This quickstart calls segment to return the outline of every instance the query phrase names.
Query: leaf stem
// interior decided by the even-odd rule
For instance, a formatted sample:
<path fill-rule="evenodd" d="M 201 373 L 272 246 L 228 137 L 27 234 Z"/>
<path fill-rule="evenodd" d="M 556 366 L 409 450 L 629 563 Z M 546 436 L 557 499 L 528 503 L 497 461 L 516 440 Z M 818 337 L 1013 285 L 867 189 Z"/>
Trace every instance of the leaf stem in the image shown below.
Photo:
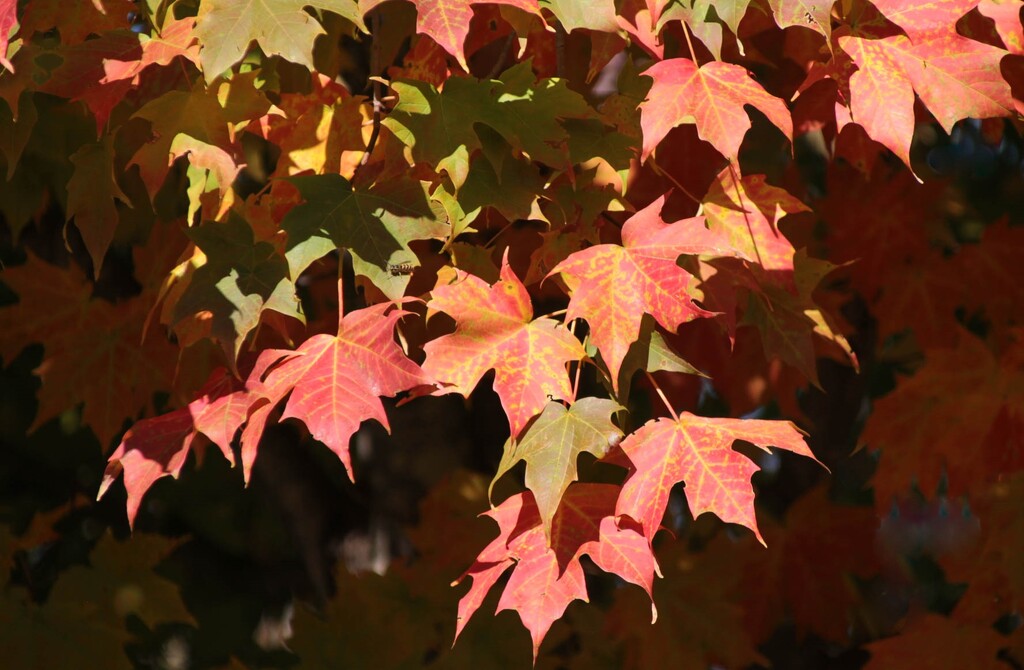
<path fill-rule="evenodd" d="M 645 374 L 658 395 L 661 399 L 674 421 L 679 422 L 679 417 L 677 413 L 669 402 L 665 394 L 649 371 L 645 370 Z"/>
<path fill-rule="evenodd" d="M 574 362 L 576 367 L 575 370 L 574 379 L 571 391 L 572 399 L 571 397 L 571 402 L 575 402 L 577 396 L 581 370 L 582 366 L 582 359 Z M 568 327 L 571 334 L 575 337 L 575 331 L 577 322 L 576 318 L 570 322 Z M 568 364 L 571 368 L 573 362 Z"/>
<path fill-rule="evenodd" d="M 558 310 L 538 316 L 536 319 L 545 318 L 550 318 L 563 315 L 567 312 L 567 307 L 562 309 Z M 574 332 L 573 328 L 575 321 L 569 326 L 570 332 Z"/>
<path fill-rule="evenodd" d="M 344 273 L 344 254 L 343 251 L 338 253 L 338 273 L 337 286 L 338 308 L 338 332 L 341 333 L 341 325 L 344 314 L 344 308 L 343 310 L 344 300 L 343 273 Z"/>
<path fill-rule="evenodd" d="M 556 67 L 556 77 L 561 79 L 565 77 L 566 63 L 565 65 L 566 55 L 566 46 L 567 32 L 559 21 L 555 26 L 555 45 Z"/>
<path fill-rule="evenodd" d="M 743 193 L 740 187 L 740 178 L 735 167 L 730 160 L 729 165 L 730 174 L 733 180 L 733 185 L 736 195 L 738 203 L 743 213 L 744 221 L 751 239 L 757 259 L 758 264 L 764 266 L 764 262 L 761 256 L 760 252 L 750 219 L 750 213 L 744 201 Z"/>
<path fill-rule="evenodd" d="M 656 174 L 667 179 L 678 189 L 695 203 L 699 205 L 702 204 L 701 200 L 696 197 L 669 173 L 661 168 L 657 163 L 655 157 L 652 152 L 647 161 Z"/>
<path fill-rule="evenodd" d="M 699 63 L 697 58 L 695 54 L 695 50 L 692 43 L 690 32 L 689 28 L 686 21 L 681 21 L 682 24 L 685 38 L 689 51 L 691 59 L 694 63 L 696 65 L 699 67 Z"/>

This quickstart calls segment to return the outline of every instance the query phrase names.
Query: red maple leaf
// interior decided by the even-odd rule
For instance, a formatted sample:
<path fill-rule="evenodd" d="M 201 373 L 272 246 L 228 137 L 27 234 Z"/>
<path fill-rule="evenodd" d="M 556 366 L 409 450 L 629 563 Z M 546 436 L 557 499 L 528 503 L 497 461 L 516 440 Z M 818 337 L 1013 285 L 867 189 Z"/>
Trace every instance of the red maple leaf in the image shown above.
<path fill-rule="evenodd" d="M 469 71 L 464 52 L 463 46 L 469 33 L 473 12 L 472 5 L 481 4 L 484 0 L 415 0 L 417 11 L 417 31 L 430 37 L 449 53 L 455 57 L 464 70 Z M 497 4 L 515 7 L 525 12 L 540 16 L 538 0 L 486 0 L 490 4 Z"/>
<path fill-rule="evenodd" d="M 468 396 L 484 374 L 491 369 L 495 370 L 494 386 L 510 423 L 512 437 L 516 437 L 532 417 L 540 413 L 549 399 L 573 400 L 565 363 L 583 358 L 585 352 L 579 341 L 557 321 L 547 318 L 533 319 L 533 311 L 528 291 L 509 266 L 506 254 L 499 282 L 492 285 L 463 271 L 457 271 L 454 283 L 435 287 L 428 305 L 431 310 L 443 311 L 456 320 L 456 331 L 425 344 L 426 359 L 423 366 L 428 375 L 448 385 L 442 392 L 456 392 Z"/>
<path fill-rule="evenodd" d="M 871 138 L 888 148 L 909 166 L 909 151 L 915 123 L 914 98 L 915 93 L 948 134 L 960 119 L 1013 116 L 1014 105 L 1009 85 L 1002 76 L 999 64 L 1007 51 L 964 37 L 956 32 L 956 21 L 978 3 L 963 0 L 935 3 L 906 3 L 888 0 L 876 4 L 885 16 L 906 32 L 900 35 L 894 26 L 870 11 L 853 30 L 844 27 L 834 34 L 838 50 L 832 62 L 811 72 L 801 91 L 825 75 L 839 82 L 840 98 L 850 111 L 837 106 L 837 119 L 840 130 L 849 121 L 861 125 Z"/>
<path fill-rule="evenodd" d="M 179 19 L 169 16 L 160 32 L 151 36 L 142 36 L 141 53 L 137 59 L 121 60 L 114 58 L 106 59 L 102 62 L 105 75 L 99 82 L 105 84 L 115 81 L 129 79 L 137 86 L 140 73 L 147 68 L 154 65 L 161 66 L 169 65 L 174 59 L 180 56 L 199 66 L 199 46 L 193 31 L 195 24 L 195 16 Z"/>
<path fill-rule="evenodd" d="M 234 464 L 231 442 L 237 429 L 244 421 L 248 398 L 248 394 L 239 381 L 222 368 L 213 372 L 196 399 L 184 407 L 164 415 L 140 420 L 126 432 L 115 452 L 110 456 L 97 497 L 101 498 L 122 471 L 127 497 L 127 514 L 129 525 L 133 527 L 143 497 L 157 479 L 167 476 L 177 478 L 196 439 L 201 432 L 214 443 L 229 462 Z"/>
<path fill-rule="evenodd" d="M 731 448 L 736 440 L 747 441 L 767 452 L 772 445 L 814 459 L 801 432 L 791 422 L 702 417 L 684 412 L 676 419 L 663 418 L 650 421 L 623 441 L 620 446 L 636 469 L 624 485 L 616 509 L 616 515 L 627 515 L 640 523 L 648 540 L 652 540 L 660 526 L 672 487 L 681 481 L 685 481 L 687 499 L 694 518 L 705 512 L 713 512 L 725 522 L 741 524 L 751 529 L 763 544 L 754 513 L 754 493 L 749 478 L 759 469 L 755 463 Z"/>
<path fill-rule="evenodd" d="M 552 269 L 548 276 L 560 273 L 571 293 L 566 319 L 585 318 L 590 324 L 592 341 L 601 352 L 616 389 L 622 361 L 632 343 L 637 340 L 643 315 L 649 313 L 665 328 L 673 332 L 682 322 L 713 315 L 694 304 L 689 292 L 692 276 L 675 263 L 682 254 L 738 255 L 724 231 L 706 229 L 702 216 L 666 224 L 660 214 L 666 196 L 662 196 L 626 221 L 622 229 L 622 244 L 601 244 L 574 253 Z"/>
<path fill-rule="evenodd" d="M 715 60 L 698 68 L 694 62 L 684 57 L 660 61 L 643 73 L 654 80 L 646 101 L 640 105 L 643 136 L 642 158 L 646 159 L 671 129 L 684 123 L 695 123 L 700 137 L 711 144 L 729 160 L 737 160 L 740 144 L 752 124 L 743 105 L 751 105 L 760 111 L 792 141 L 792 119 L 784 102 L 766 92 L 744 67 Z"/>
<path fill-rule="evenodd" d="M 393 335 L 397 321 L 410 312 L 394 308 L 394 303 L 382 303 L 346 314 L 339 322 L 337 335 L 319 334 L 307 339 L 296 351 L 266 350 L 247 382 L 253 398 L 248 407 L 248 422 L 241 436 L 243 474 L 247 482 L 257 452 L 258 444 L 271 413 L 282 400 L 287 399 L 281 419 L 296 418 L 304 423 L 314 438 L 322 442 L 339 457 L 350 477 L 354 479 L 348 441 L 364 420 L 375 419 L 389 431 L 390 425 L 379 397 L 390 396 L 432 381 L 416 363 L 406 357 Z"/>
<path fill-rule="evenodd" d="M 471 576 L 472 586 L 459 602 L 456 639 L 500 576 L 511 566 L 515 567 L 499 601 L 497 611 L 515 610 L 531 634 L 535 660 L 541 643 L 553 622 L 562 616 L 567 606 L 575 599 L 587 601 L 588 597 L 580 559 L 585 553 L 601 568 L 643 588 L 651 595 L 654 575 L 660 571 L 646 538 L 626 524 L 617 524 L 614 515 L 618 486 L 603 484 L 575 484 L 568 489 L 553 520 L 551 544 L 549 548 L 538 509 L 530 492 L 514 495 L 484 514 L 498 522 L 500 533 L 479 555 L 475 563 L 458 581 Z"/>

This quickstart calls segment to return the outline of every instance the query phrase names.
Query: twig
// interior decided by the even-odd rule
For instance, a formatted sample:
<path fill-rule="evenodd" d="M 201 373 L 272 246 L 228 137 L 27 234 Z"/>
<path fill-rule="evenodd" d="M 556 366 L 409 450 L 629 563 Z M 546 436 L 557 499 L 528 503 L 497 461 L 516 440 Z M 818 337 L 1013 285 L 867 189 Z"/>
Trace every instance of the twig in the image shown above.
<path fill-rule="evenodd" d="M 516 37 L 516 34 L 513 30 L 506 38 L 501 51 L 496 61 L 491 69 L 484 78 L 487 79 L 495 79 L 501 72 L 505 63 L 510 55 L 512 47 Z"/>
<path fill-rule="evenodd" d="M 556 23 L 555 28 L 555 36 L 556 76 L 563 79 L 565 75 L 565 66 L 566 44 L 567 33 L 561 23 Z"/>
<path fill-rule="evenodd" d="M 372 83 L 373 129 L 363 156 L 359 165 L 366 165 L 378 139 L 380 130 L 382 109 L 381 92 L 381 83 L 373 78 Z M 375 12 L 371 14 L 371 31 L 370 76 L 375 78 L 379 75 L 381 67 L 381 51 L 379 39 L 382 25 L 381 12 Z"/>

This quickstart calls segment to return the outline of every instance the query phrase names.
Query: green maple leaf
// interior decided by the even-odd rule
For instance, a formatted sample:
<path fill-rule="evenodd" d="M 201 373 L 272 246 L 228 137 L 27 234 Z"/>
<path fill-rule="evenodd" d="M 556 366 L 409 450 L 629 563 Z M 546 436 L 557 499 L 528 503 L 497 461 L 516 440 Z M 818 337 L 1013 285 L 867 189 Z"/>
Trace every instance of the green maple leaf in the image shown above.
<path fill-rule="evenodd" d="M 210 313 L 210 336 L 223 345 L 230 360 L 234 360 L 245 338 L 257 325 L 264 310 L 270 310 L 304 321 L 293 283 L 289 278 L 287 263 L 270 242 L 255 239 L 252 228 L 237 214 L 231 213 L 225 222 L 208 222 L 189 231 L 189 235 L 207 257 L 207 262 L 196 270 L 173 310 L 172 321 L 176 324 L 193 315 L 200 313 Z"/>
<path fill-rule="evenodd" d="M 195 32 L 202 46 L 200 57 L 208 83 L 243 58 L 252 42 L 256 42 L 267 56 L 277 55 L 313 69 L 312 49 L 315 38 L 326 33 L 316 20 L 303 9 L 309 7 L 331 11 L 350 21 L 365 32 L 365 27 L 357 3 L 353 0 L 206 0 L 202 3 Z"/>
<path fill-rule="evenodd" d="M 589 453 L 600 459 L 621 440 L 624 433 L 610 421 L 611 414 L 624 409 L 612 400 L 588 397 L 575 402 L 568 410 L 560 403 L 551 401 L 519 440 L 508 439 L 504 447 L 504 453 L 491 486 L 521 460 L 526 463 L 526 486 L 533 492 L 546 535 L 550 542 L 552 521 L 562 498 L 571 483 L 577 480 L 577 458 L 583 452 Z"/>
<path fill-rule="evenodd" d="M 340 247 L 345 247 L 352 253 L 355 273 L 367 278 L 390 298 L 399 298 L 403 295 L 410 278 L 407 273 L 393 272 L 394 268 L 402 266 L 420 266 L 419 260 L 409 246 L 411 240 L 447 237 L 449 229 L 440 212 L 440 206 L 428 200 L 424 184 L 414 179 L 395 179 L 368 187 L 353 188 L 349 182 L 338 174 L 293 177 L 288 180 L 298 188 L 306 202 L 292 209 L 281 224 L 288 235 L 286 255 L 292 278 L 296 277 L 315 260 Z"/>
<path fill-rule="evenodd" d="M 411 80 L 393 82 L 392 87 L 400 100 L 383 123 L 407 148 L 407 158 L 411 164 L 424 162 L 448 174 L 457 189 L 467 180 L 471 155 L 484 147 L 476 124 L 490 127 L 505 139 L 513 149 L 527 154 L 531 159 L 556 168 L 566 168 L 570 164 L 566 144 L 570 135 L 559 120 L 573 118 L 591 118 L 595 114 L 581 96 L 567 88 L 564 82 L 552 78 L 535 81 L 529 61 L 507 69 L 500 80 L 480 80 L 464 77 L 450 77 L 440 92 L 428 83 Z"/>

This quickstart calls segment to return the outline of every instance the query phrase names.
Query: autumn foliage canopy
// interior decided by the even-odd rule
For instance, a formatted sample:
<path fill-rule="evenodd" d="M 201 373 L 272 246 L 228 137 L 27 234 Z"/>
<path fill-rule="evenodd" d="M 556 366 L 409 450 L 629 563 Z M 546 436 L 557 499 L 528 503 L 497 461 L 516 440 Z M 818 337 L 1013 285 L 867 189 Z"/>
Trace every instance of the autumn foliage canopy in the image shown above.
<path fill-rule="evenodd" d="M 0 0 L 0 388 L 0 557 L 4 562 L 0 646 L 17 667 L 78 667 L 68 659 L 104 658 L 114 667 L 431 667 L 689 668 L 725 667 L 1018 668 L 1024 664 L 1024 124 L 1024 32 L 1020 0 L 411 0 Z M 352 558 L 363 541 L 372 561 Z"/>

